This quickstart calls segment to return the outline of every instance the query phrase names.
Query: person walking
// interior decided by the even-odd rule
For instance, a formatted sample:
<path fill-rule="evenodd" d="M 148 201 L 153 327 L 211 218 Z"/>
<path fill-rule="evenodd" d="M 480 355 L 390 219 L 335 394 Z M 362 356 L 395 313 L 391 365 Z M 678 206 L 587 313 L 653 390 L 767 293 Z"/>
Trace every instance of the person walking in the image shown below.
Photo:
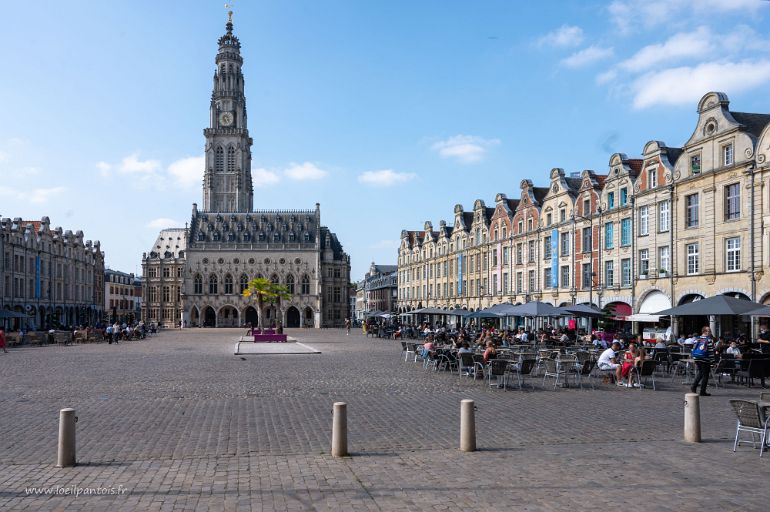
<path fill-rule="evenodd" d="M 351 322 L 350 318 L 346 318 L 345 321 L 346 336 L 350 334 L 351 325 Z"/>
<path fill-rule="evenodd" d="M 0 326 L 0 349 L 1 347 L 4 353 L 8 353 L 7 349 L 6 348 L 6 337 L 4 329 Z"/>
<path fill-rule="evenodd" d="M 697 375 L 691 386 L 691 392 L 695 393 L 698 386 L 700 383 L 700 396 L 712 396 L 706 391 L 710 374 L 711 366 L 714 360 L 714 343 L 709 326 L 704 326 L 700 337 L 696 338 L 691 355 L 697 366 Z"/>

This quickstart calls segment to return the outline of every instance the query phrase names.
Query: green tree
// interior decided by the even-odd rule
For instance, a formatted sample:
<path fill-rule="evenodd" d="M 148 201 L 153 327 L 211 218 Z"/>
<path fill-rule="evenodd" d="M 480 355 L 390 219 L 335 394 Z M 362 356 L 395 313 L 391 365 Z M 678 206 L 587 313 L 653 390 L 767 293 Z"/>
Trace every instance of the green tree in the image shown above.
<path fill-rule="evenodd" d="M 263 309 L 266 303 L 273 304 L 280 310 L 281 301 L 289 299 L 291 295 L 286 287 L 271 281 L 265 278 L 256 278 L 248 282 L 247 286 L 242 295 L 245 298 L 255 300 L 257 307 L 258 327 L 262 326 Z"/>

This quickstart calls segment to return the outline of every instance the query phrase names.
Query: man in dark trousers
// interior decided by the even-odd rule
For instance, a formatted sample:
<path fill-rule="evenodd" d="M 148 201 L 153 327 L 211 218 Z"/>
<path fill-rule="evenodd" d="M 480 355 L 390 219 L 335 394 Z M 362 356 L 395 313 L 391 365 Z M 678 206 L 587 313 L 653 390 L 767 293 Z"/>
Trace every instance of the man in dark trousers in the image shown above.
<path fill-rule="evenodd" d="M 691 387 L 691 390 L 694 394 L 700 382 L 700 396 L 712 396 L 706 391 L 710 374 L 711 366 L 714 360 L 714 344 L 709 325 L 702 328 L 702 334 L 695 342 L 692 353 L 692 357 L 695 361 L 698 370 L 697 375 Z"/>

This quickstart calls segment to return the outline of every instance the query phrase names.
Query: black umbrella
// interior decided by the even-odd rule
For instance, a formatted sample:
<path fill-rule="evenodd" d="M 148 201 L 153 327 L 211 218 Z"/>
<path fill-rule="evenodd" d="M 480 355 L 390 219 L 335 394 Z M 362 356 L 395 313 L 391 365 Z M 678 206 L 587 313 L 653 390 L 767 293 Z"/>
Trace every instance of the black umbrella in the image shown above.
<path fill-rule="evenodd" d="M 579 305 L 566 306 L 559 309 L 572 316 L 581 317 L 587 317 L 600 318 L 604 316 L 603 312 L 593 306 L 585 304 L 577 304 Z"/>
<path fill-rule="evenodd" d="M 512 307 L 506 311 L 505 316 L 538 317 L 544 317 L 563 316 L 563 310 L 559 308 L 555 307 L 550 304 L 538 301 L 534 301 Z"/>
<path fill-rule="evenodd" d="M 763 305 L 752 301 L 734 298 L 726 295 L 719 295 L 691 302 L 686 304 L 660 311 L 654 314 L 665 316 L 694 316 L 717 315 L 745 315 L 762 307 Z"/>
<path fill-rule="evenodd" d="M 745 314 L 748 316 L 770 316 L 770 306 L 763 306 L 759 308 L 751 311 Z"/>

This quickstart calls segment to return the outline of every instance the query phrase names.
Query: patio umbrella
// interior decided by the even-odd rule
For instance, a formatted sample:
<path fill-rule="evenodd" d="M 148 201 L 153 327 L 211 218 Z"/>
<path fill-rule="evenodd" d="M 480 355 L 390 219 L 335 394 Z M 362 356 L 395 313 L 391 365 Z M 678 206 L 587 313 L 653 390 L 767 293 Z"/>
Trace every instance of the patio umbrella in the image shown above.
<path fill-rule="evenodd" d="M 744 315 L 748 314 L 752 311 L 763 307 L 763 305 L 749 300 L 738 299 L 724 295 L 719 295 L 692 302 L 679 306 L 660 311 L 654 314 L 665 316 L 696 316 L 719 315 Z"/>
<path fill-rule="evenodd" d="M 372 317 L 377 317 L 387 312 L 376 310 L 375 311 L 369 312 L 366 316 L 367 318 Z"/>
<path fill-rule="evenodd" d="M 770 306 L 763 306 L 759 308 L 748 312 L 749 313 L 745 313 L 745 315 L 750 316 L 770 316 Z"/>
<path fill-rule="evenodd" d="M 470 313 L 469 311 L 462 309 L 454 309 L 450 310 L 444 311 L 444 314 L 452 316 L 466 317 L 471 314 Z"/>
<path fill-rule="evenodd" d="M 491 307 L 486 310 L 506 317 L 513 316 L 517 316 L 513 311 L 517 307 L 509 303 L 504 304 L 498 304 Z"/>
<path fill-rule="evenodd" d="M 560 308 L 562 311 L 572 316 L 581 317 L 596 318 L 600 318 L 604 316 L 604 313 L 598 309 L 590 305 L 584 304 L 576 304 L 578 305 L 567 306 Z"/>
<path fill-rule="evenodd" d="M 506 316 L 539 317 L 547 317 L 562 316 L 563 312 L 562 309 L 555 307 L 550 304 L 538 301 L 534 301 L 516 306 L 513 306 L 506 311 Z"/>
<path fill-rule="evenodd" d="M 469 319 L 476 318 L 499 318 L 503 316 L 502 314 L 493 312 L 488 310 L 480 310 L 475 312 L 471 313 L 463 318 Z"/>

